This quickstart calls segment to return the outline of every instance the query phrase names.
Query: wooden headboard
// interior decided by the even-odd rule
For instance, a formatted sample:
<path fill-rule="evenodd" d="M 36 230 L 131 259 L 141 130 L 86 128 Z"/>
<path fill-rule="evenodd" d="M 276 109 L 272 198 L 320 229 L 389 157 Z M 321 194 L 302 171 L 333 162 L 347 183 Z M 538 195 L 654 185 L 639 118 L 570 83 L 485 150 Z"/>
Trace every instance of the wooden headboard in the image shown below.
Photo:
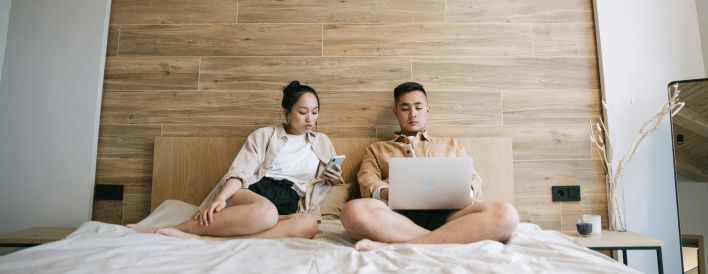
<path fill-rule="evenodd" d="M 217 137 L 155 137 L 152 187 L 151 210 L 155 209 L 159 204 L 168 199 L 180 200 L 195 205 L 199 205 L 225 173 L 243 144 L 245 138 Z M 511 137 L 491 137 L 489 138 L 457 138 L 469 154 L 474 157 L 475 168 L 483 179 L 484 200 L 499 200 L 514 203 L 513 171 Z M 366 147 L 378 139 L 364 138 L 331 138 L 337 152 L 348 156 L 343 166 L 343 176 L 346 182 L 353 182 L 364 154 Z M 343 186 L 332 191 L 351 191 L 351 187 Z"/>

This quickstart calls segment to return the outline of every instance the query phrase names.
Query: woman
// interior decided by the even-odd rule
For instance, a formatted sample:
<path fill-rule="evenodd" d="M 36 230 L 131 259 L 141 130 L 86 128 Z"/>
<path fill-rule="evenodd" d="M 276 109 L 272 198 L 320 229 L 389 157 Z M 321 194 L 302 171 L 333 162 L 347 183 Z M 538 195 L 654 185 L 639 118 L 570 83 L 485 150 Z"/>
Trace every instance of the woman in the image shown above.
<path fill-rule="evenodd" d="M 319 204 L 331 185 L 342 183 L 340 166 L 325 169 L 327 161 L 336 155 L 333 145 L 325 134 L 313 132 L 313 128 L 316 124 L 319 110 L 319 100 L 315 89 L 293 80 L 283 91 L 282 108 L 286 121 L 283 125 L 260 128 L 250 134 L 226 174 L 202 204 L 199 213 L 192 219 L 172 227 L 155 228 L 133 224 L 128 226 L 139 232 L 156 233 L 173 236 L 191 238 L 205 236 L 240 238 L 278 238 L 287 237 L 312 238 L 318 230 Z"/>

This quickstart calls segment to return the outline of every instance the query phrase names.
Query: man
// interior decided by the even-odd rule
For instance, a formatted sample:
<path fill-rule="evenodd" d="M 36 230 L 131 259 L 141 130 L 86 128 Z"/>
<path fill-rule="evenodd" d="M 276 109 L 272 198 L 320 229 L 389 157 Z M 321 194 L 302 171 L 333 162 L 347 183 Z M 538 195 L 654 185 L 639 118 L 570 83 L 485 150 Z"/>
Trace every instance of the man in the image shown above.
<path fill-rule="evenodd" d="M 394 91 L 395 105 L 393 111 L 399 122 L 400 130 L 392 141 L 382 141 L 371 144 L 367 150 L 358 173 L 358 178 L 363 198 L 350 201 L 343 207 L 342 220 L 343 224 L 353 237 L 359 240 L 354 246 L 357 250 L 364 251 L 371 250 L 392 243 L 468 243 L 484 240 L 493 240 L 503 242 L 508 240 L 518 223 L 518 215 L 515 209 L 507 203 L 501 202 L 472 201 L 468 206 L 458 210 L 407 210 L 393 211 L 388 208 L 387 203 L 389 194 L 388 183 L 388 160 L 393 157 L 452 157 L 467 156 L 463 148 L 452 138 L 437 139 L 432 137 L 424 130 L 431 109 L 428 104 L 427 95 L 422 85 L 410 81 L 397 86 Z"/>

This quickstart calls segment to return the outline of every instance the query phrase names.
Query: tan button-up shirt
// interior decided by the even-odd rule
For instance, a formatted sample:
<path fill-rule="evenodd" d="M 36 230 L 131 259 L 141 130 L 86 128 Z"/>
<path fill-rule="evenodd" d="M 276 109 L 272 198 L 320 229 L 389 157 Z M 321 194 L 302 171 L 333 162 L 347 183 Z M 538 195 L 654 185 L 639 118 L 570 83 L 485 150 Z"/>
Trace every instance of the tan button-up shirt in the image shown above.
<path fill-rule="evenodd" d="M 389 159 L 393 157 L 466 157 L 468 156 L 464 148 L 453 138 L 433 138 L 426 132 L 418 132 L 412 144 L 408 137 L 397 132 L 392 140 L 375 142 L 368 147 L 363 159 L 357 176 L 360 187 L 362 197 L 367 198 L 371 198 L 374 192 L 379 188 L 388 185 L 389 171 Z M 475 199 L 482 199 L 482 178 L 475 172 L 473 176 L 472 185 Z"/>
<path fill-rule="evenodd" d="M 288 140 L 284 127 L 280 125 L 260 128 L 256 130 L 247 137 L 243 146 L 237 155 L 229 169 L 200 206 L 201 211 L 214 201 L 228 179 L 235 178 L 239 179 L 243 184 L 242 188 L 246 189 L 263 178 L 272 165 L 274 160 Z M 314 178 L 307 183 L 307 189 L 299 204 L 298 212 L 311 214 L 315 218 L 320 219 L 319 204 L 329 191 L 332 184 L 343 184 L 343 179 L 332 183 L 321 176 L 329 159 L 336 155 L 335 151 L 330 139 L 323 133 L 311 132 L 306 134 L 306 141 L 311 143 L 313 151 L 320 162 Z"/>

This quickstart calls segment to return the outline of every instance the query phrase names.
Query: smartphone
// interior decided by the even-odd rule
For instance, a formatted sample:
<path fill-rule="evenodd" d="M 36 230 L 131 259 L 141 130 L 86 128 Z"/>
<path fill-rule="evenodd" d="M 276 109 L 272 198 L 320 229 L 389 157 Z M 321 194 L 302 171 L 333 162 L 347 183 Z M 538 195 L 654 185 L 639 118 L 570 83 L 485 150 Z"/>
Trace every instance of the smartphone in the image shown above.
<path fill-rule="evenodd" d="M 341 167 L 346 157 L 346 155 L 338 155 L 333 157 L 328 161 L 326 168 L 328 168 L 326 169 L 332 168 L 335 163 Z"/>

